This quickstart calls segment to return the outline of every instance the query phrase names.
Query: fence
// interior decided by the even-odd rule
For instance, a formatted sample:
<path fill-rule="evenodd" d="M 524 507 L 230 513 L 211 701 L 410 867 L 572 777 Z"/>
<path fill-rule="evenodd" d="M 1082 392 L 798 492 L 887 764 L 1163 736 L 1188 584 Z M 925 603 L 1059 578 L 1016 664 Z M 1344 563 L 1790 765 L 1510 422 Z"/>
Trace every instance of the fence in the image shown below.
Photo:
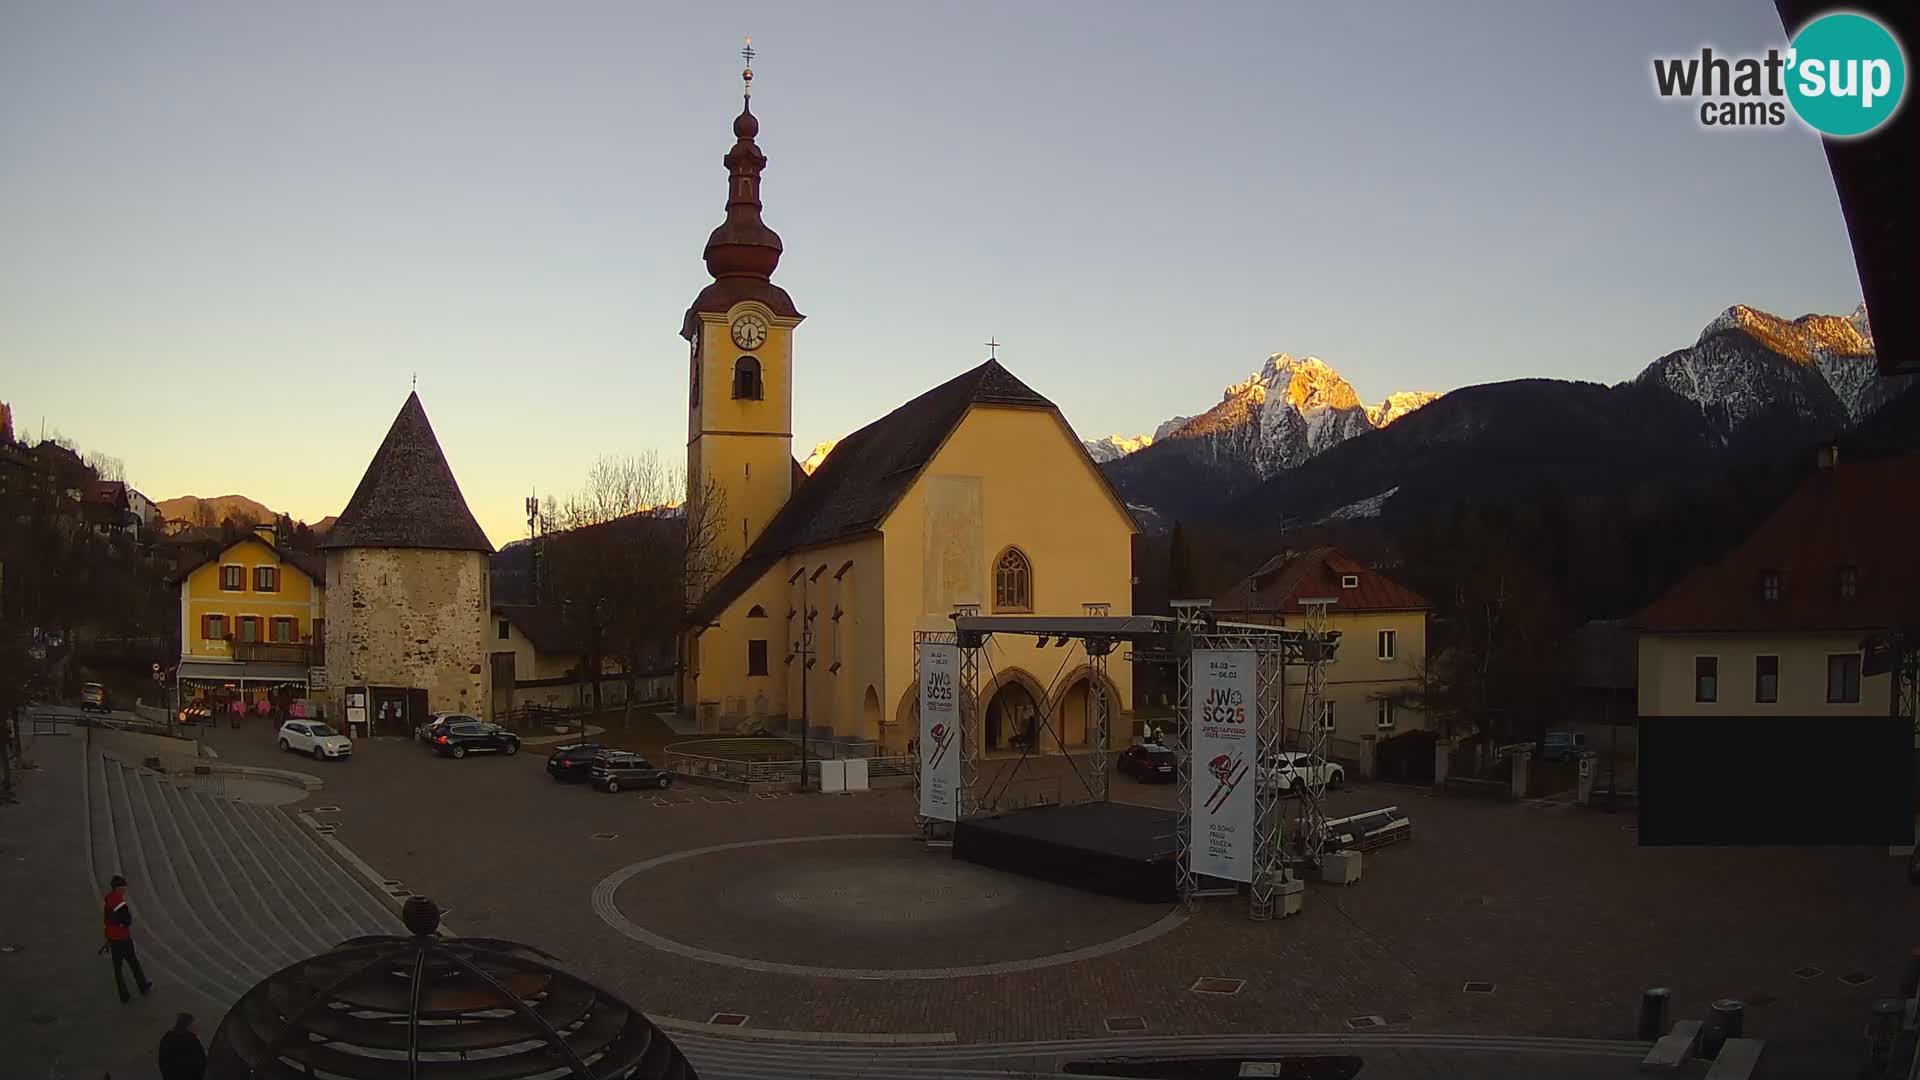
<path fill-rule="evenodd" d="M 798 757 L 719 756 L 669 748 L 666 753 L 665 766 L 675 773 L 687 777 L 746 784 L 763 783 L 798 784 L 802 762 Z M 885 777 L 912 777 L 914 770 L 913 759 L 907 755 L 867 757 L 870 780 Z M 817 782 L 819 761 L 832 759 L 814 755 L 806 763 L 809 782 Z"/>

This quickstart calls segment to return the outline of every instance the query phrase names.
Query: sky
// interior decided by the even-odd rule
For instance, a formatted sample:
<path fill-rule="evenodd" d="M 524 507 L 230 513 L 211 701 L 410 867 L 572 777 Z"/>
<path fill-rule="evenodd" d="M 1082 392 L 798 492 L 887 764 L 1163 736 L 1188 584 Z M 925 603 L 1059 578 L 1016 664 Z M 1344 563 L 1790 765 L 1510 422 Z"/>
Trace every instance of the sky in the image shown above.
<path fill-rule="evenodd" d="M 152 497 L 243 493 L 307 521 L 340 512 L 414 381 L 474 514 L 498 545 L 524 535 L 524 496 L 577 489 L 599 455 L 685 455 L 686 365 L 680 318 L 706 281 L 700 250 L 722 212 L 743 34 L 753 34 L 766 220 L 786 241 L 777 280 L 808 317 L 795 336 L 795 454 L 851 431 L 985 358 L 990 336 L 1010 370 L 1057 403 L 1083 437 L 1150 431 L 1169 415 L 1199 413 L 1276 351 L 1322 357 L 1366 399 L 1522 377 L 1624 380 L 1737 302 L 1785 315 L 1852 311 L 1861 292 L 1819 139 L 1802 127 L 1714 132 L 1652 90 L 1652 57 L 1785 44 L 1771 2 L 1241 3 L 1050 2 L 677 4 L 468 0 L 307 4 L 0 0 L 0 390 L 25 434 L 45 428 L 125 462 L 129 480 Z"/>

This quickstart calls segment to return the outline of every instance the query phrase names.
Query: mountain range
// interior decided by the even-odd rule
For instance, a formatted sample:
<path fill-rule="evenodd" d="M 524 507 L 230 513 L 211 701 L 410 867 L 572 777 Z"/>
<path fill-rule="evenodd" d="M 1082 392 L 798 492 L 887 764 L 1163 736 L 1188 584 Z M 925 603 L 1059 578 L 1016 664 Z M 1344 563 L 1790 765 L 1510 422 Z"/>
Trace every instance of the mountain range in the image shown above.
<path fill-rule="evenodd" d="M 1400 393 L 1369 409 L 1338 374 L 1318 360 L 1274 356 L 1253 379 L 1228 387 L 1221 403 L 1125 454 L 1112 454 L 1101 467 L 1149 529 L 1179 520 L 1220 520 L 1248 526 L 1288 526 L 1379 517 L 1402 518 L 1553 485 L 1575 493 L 1614 490 L 1640 483 L 1680 483 L 1716 467 L 1777 458 L 1834 437 L 1868 419 L 1915 380 L 1877 377 L 1870 326 L 1863 306 L 1847 316 L 1809 315 L 1790 321 L 1746 306 L 1734 306 L 1707 324 L 1694 343 L 1653 360 L 1636 378 L 1614 386 L 1547 379 L 1529 379 L 1461 388 L 1443 395 Z"/>
<path fill-rule="evenodd" d="M 202 497 L 187 495 L 161 500 L 156 504 L 164 520 L 184 521 L 194 524 L 216 525 L 229 518 L 257 523 L 274 523 L 279 515 L 264 504 L 244 495 L 228 494 L 214 497 Z M 336 519 L 336 515 L 330 515 L 309 526 L 316 532 L 324 532 Z"/>

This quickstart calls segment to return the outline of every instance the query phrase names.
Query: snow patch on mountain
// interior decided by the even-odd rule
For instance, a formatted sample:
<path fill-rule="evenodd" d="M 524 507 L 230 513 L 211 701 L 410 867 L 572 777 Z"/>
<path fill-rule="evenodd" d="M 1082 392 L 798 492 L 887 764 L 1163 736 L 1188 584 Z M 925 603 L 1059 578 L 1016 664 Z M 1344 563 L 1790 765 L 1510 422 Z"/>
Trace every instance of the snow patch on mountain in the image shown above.
<path fill-rule="evenodd" d="M 1374 495 L 1360 499 L 1329 512 L 1318 523 L 1341 520 L 1357 520 L 1378 517 L 1382 514 L 1385 503 L 1400 490 L 1400 486 L 1396 485 Z"/>
<path fill-rule="evenodd" d="M 1112 434 L 1097 440 L 1083 440 L 1083 444 L 1092 458 L 1097 463 L 1106 463 L 1151 445 L 1155 439 L 1155 435 L 1145 434 L 1130 437 L 1117 434 Z"/>
<path fill-rule="evenodd" d="M 816 444 L 811 453 L 801 461 L 801 467 L 804 472 L 809 475 L 816 471 L 840 440 L 836 438 L 825 440 Z"/>

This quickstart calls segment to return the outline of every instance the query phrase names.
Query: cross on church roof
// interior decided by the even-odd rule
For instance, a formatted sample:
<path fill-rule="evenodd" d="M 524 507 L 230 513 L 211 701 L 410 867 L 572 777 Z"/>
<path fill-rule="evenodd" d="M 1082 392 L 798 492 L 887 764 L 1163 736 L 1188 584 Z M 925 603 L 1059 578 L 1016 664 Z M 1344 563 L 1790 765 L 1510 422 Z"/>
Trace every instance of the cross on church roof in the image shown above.
<path fill-rule="evenodd" d="M 741 52 L 745 65 L 742 76 L 745 96 L 750 97 L 753 74 L 751 67 L 752 60 L 757 55 L 751 44 L 751 38 L 748 34 L 745 38 L 745 44 Z"/>
<path fill-rule="evenodd" d="M 990 349 L 990 359 L 997 359 L 997 348 L 1002 344 L 997 341 L 997 336 L 992 336 L 986 344 Z"/>

